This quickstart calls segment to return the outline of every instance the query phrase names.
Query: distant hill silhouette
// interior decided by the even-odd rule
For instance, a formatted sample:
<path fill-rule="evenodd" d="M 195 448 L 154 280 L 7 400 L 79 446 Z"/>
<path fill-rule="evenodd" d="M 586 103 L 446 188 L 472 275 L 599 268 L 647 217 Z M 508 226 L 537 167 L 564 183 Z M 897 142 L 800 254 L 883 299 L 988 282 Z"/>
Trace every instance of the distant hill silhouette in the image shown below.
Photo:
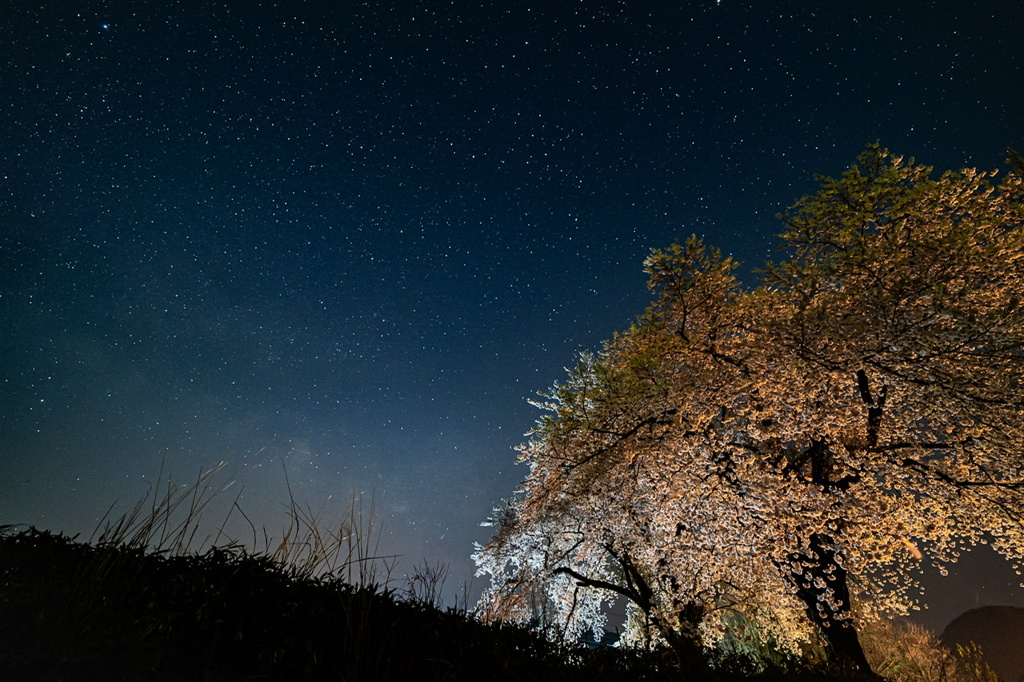
<path fill-rule="evenodd" d="M 973 641 L 982 647 L 986 660 L 1004 682 L 1020 682 L 1024 677 L 1024 608 L 1009 606 L 986 606 L 966 611 L 948 624 L 941 636 L 942 641 L 949 645 L 959 644 L 964 645 Z"/>

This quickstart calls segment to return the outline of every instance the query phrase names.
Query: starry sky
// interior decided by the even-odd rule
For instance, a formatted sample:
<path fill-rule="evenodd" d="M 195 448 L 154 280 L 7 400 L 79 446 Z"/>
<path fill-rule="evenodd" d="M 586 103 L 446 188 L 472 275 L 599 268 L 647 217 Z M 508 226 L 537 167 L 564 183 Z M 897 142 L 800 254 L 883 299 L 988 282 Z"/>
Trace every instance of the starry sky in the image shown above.
<path fill-rule="evenodd" d="M 281 527 L 290 491 L 297 501 L 330 515 L 359 495 L 372 500 L 384 552 L 400 554 L 396 576 L 418 562 L 449 564 L 451 587 L 472 577 L 471 546 L 489 537 L 480 524 L 525 475 L 513 450 L 540 414 L 526 401 L 561 378 L 580 350 L 594 349 L 643 310 L 647 300 L 642 262 L 648 252 L 694 233 L 746 263 L 744 278 L 772 253 L 779 211 L 816 188 L 813 173 L 837 175 L 872 141 L 941 169 L 1001 166 L 1008 148 L 1024 149 L 1024 6 L 1021 2 L 720 0 L 665 2 L 595 0 L 242 2 L 9 0 L 3 9 L 0 72 L 0 520 L 89 535 L 111 503 L 126 511 L 162 474 L 187 484 L 200 469 L 226 462 L 217 479 L 259 525 Z M 1014 577 L 984 556 L 971 556 L 959 575 L 939 584 L 928 624 L 940 628 L 962 609 L 984 603 L 1024 603 Z"/>

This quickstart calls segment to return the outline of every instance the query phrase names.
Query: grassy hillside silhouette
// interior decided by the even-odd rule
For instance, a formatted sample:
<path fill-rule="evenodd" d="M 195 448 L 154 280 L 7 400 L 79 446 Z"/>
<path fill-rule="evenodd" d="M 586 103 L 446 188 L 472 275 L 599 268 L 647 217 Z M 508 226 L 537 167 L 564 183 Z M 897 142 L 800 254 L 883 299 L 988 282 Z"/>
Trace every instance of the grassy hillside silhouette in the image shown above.
<path fill-rule="evenodd" d="M 535 680 L 678 680 L 671 659 L 658 652 L 643 654 L 554 644 L 524 627 L 482 625 L 464 612 L 402 598 L 390 590 L 350 584 L 336 578 L 301 576 L 267 555 L 253 555 L 238 547 L 215 547 L 198 554 L 175 555 L 110 544 L 90 545 L 44 531 L 6 527 L 0 537 L 0 666 L 7 680 Z M 690 671 L 690 678 L 730 679 L 736 675 L 710 669 Z"/>
<path fill-rule="evenodd" d="M 331 530 L 320 523 L 320 517 L 291 503 L 289 523 L 280 542 L 271 542 L 264 531 L 263 551 L 236 543 L 196 542 L 200 517 L 211 496 L 207 473 L 193 487 L 166 486 L 164 494 L 141 500 L 131 512 L 105 525 L 97 538 L 88 542 L 31 527 L 0 526 L 0 678 L 9 681 L 144 680 L 148 681 L 337 680 L 381 681 L 544 680 L 595 682 L 618 680 L 829 680 L 858 678 L 814 662 L 779 657 L 761 662 L 708 650 L 705 660 L 681 668 L 668 650 L 639 651 L 553 641 L 524 626 L 484 625 L 465 609 L 439 608 L 436 596 L 441 573 L 424 569 L 400 590 L 374 570 L 379 563 L 371 531 L 355 506 L 340 528 Z M 923 681 L 932 677 L 914 672 L 905 639 L 888 632 L 874 648 L 890 679 Z M 962 674 L 962 663 L 950 658 L 943 680 L 981 680 L 989 677 Z M 930 641 L 915 645 L 928 660 L 936 659 Z"/>

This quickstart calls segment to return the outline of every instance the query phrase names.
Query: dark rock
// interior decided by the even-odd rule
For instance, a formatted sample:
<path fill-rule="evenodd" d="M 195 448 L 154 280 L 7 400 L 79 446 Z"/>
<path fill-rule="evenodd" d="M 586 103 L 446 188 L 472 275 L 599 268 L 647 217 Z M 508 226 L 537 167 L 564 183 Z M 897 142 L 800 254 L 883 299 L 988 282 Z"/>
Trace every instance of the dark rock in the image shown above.
<path fill-rule="evenodd" d="M 1004 682 L 1019 682 L 1024 679 L 1024 608 L 1009 606 L 986 606 L 965 612 L 949 623 L 942 634 L 941 640 L 948 645 L 964 645 L 974 642 L 982 648 L 985 659 Z"/>

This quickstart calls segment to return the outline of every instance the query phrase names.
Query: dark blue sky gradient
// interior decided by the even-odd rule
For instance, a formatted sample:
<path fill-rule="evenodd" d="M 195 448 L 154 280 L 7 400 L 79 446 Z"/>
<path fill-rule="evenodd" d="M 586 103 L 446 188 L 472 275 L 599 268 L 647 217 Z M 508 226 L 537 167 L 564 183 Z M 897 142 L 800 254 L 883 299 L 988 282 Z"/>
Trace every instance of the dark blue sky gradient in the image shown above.
<path fill-rule="evenodd" d="M 641 312 L 647 301 L 641 262 L 649 250 L 695 233 L 749 264 L 746 276 L 770 254 L 779 227 L 773 215 L 816 187 L 813 173 L 837 175 L 873 140 L 939 168 L 1001 166 L 1007 147 L 1024 148 L 1024 5 L 1018 2 L 581 2 L 14 2 L 5 3 L 0 66 L 0 397 L 0 523 L 20 522 L 87 535 L 112 501 L 130 507 L 164 468 L 182 482 L 226 459 L 222 478 L 247 512 L 274 529 L 287 499 L 282 461 L 300 503 L 340 510 L 354 493 L 373 494 L 386 548 L 403 556 L 400 572 L 421 560 L 450 563 L 453 584 L 470 577 L 472 543 L 488 537 L 478 524 L 524 475 L 512 450 L 539 415 L 525 401 L 560 378 L 579 350 L 593 349 Z M 1003 573 L 990 584 L 957 589 L 960 602 L 1024 601 Z"/>

